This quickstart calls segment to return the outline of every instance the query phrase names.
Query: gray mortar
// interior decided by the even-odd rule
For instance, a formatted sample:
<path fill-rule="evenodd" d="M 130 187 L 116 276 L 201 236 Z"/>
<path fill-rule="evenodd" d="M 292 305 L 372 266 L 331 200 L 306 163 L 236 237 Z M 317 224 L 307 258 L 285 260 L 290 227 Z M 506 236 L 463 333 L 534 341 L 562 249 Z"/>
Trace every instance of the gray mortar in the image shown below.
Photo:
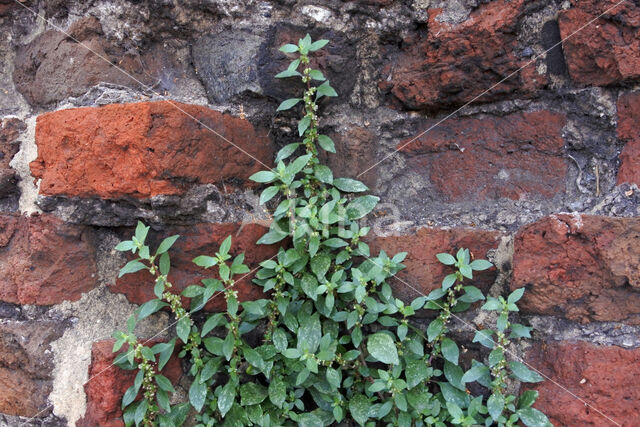
<path fill-rule="evenodd" d="M 20 149 L 13 158 L 9 165 L 19 174 L 20 178 L 19 185 L 21 192 L 19 203 L 19 209 L 22 214 L 30 214 L 41 211 L 36 204 L 38 194 L 39 184 L 34 184 L 34 180 L 31 174 L 29 163 L 37 158 L 37 147 L 35 143 L 35 135 L 36 117 L 32 116 L 24 120 L 27 125 L 27 130 L 21 136 L 21 144 Z"/>
<path fill-rule="evenodd" d="M 53 386 L 49 399 L 53 407 L 54 415 L 67 420 L 68 425 L 74 425 L 77 420 L 84 415 L 86 408 L 86 398 L 83 385 L 89 380 L 88 371 L 91 360 L 91 347 L 94 342 L 110 338 L 115 330 L 126 330 L 126 321 L 138 306 L 128 302 L 124 295 L 110 292 L 107 287 L 114 282 L 119 268 L 124 260 L 122 255 L 112 249 L 119 242 L 113 233 L 106 231 L 98 231 L 97 259 L 99 287 L 83 295 L 79 301 L 62 303 L 52 307 L 48 315 L 66 319 L 71 325 L 60 339 L 52 343 L 55 364 Z M 168 313 L 162 312 L 145 319 L 139 323 L 135 332 L 140 338 L 166 338 L 169 324 Z"/>

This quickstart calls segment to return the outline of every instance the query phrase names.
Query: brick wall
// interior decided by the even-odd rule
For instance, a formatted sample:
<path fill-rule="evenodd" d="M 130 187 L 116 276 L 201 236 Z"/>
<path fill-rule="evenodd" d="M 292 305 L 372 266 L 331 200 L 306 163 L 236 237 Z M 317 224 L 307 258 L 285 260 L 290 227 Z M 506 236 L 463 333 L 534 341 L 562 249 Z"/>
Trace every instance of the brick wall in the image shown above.
<path fill-rule="evenodd" d="M 110 336 L 137 306 L 151 297 L 153 291 L 143 275 L 115 279 L 124 258 L 112 249 L 140 218 L 153 226 L 152 241 L 177 232 L 182 235 L 173 252 L 173 281 L 179 290 L 203 275 L 190 261 L 196 255 L 212 252 L 229 233 L 234 236 L 233 252 L 246 252 L 250 266 L 275 253 L 275 247 L 254 245 L 269 221 L 247 176 L 271 164 L 277 148 L 296 140 L 295 114 L 274 113 L 278 103 L 297 89 L 272 77 L 286 65 L 278 47 L 308 33 L 331 40 L 327 50 L 314 59 L 341 96 L 322 104 L 321 128 L 336 141 L 338 154 L 327 159 L 337 176 L 360 177 L 382 201 L 368 222 L 375 230 L 369 241 L 376 250 L 409 252 L 405 269 L 392 286 L 404 300 L 437 287 L 445 271 L 434 254 L 468 246 L 476 257 L 488 257 L 497 266 L 477 278 L 477 286 L 495 295 L 526 287 L 519 317 L 537 328 L 532 341 L 513 350 L 550 379 L 534 387 L 541 393 L 536 407 L 546 412 L 555 425 L 637 426 L 640 399 L 640 257 L 640 3 L 630 0 L 602 15 L 616 0 L 401 0 L 211 2 L 41 1 L 0 1 L 0 315 L 0 425 L 122 425 L 119 398 L 133 377 L 111 367 Z M 171 318 L 163 312 L 140 324 L 140 336 L 166 340 Z M 238 285 L 242 299 L 259 298 L 262 293 L 247 280 Z M 184 389 L 189 381 L 177 362 L 170 362 L 170 376 Z M 459 324 L 454 331 L 473 353 L 468 326 Z M 475 311 L 466 320 L 479 329 L 486 320 Z M 50 22 L 46 25 L 22 6 L 37 11 Z M 221 301 L 213 299 L 206 308 L 218 311 Z"/>

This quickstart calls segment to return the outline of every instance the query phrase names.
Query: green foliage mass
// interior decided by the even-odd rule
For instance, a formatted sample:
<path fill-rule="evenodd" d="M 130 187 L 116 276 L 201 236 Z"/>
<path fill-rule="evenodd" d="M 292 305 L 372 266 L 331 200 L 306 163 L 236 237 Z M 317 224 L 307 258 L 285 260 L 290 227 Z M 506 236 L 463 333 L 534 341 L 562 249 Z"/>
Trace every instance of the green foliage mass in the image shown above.
<path fill-rule="evenodd" d="M 482 308 L 497 312 L 496 330 L 479 330 L 473 340 L 491 349 L 487 364 L 474 360 L 467 371 L 461 366 L 459 345 L 448 336 L 451 318 L 486 297 L 469 283 L 474 273 L 492 267 L 488 260 L 471 260 L 469 250 L 459 249 L 454 255 L 442 253 L 436 257 L 451 269 L 439 288 L 406 304 L 394 296 L 388 280 L 401 270 L 406 253 L 373 255 L 363 239 L 370 230 L 357 222 L 375 208 L 379 198 L 362 194 L 368 188 L 357 180 L 333 177 L 332 171 L 318 160 L 318 149 L 335 152 L 333 140 L 318 131 L 318 103 L 324 97 L 338 96 L 320 71 L 310 68 L 310 54 L 328 44 L 327 40 L 312 41 L 308 35 L 296 45 L 286 44 L 280 50 L 295 57 L 290 66 L 276 77 L 299 77 L 307 85 L 302 97 L 284 100 L 277 110 L 289 110 L 302 104 L 304 114 L 297 127 L 301 141 L 283 147 L 277 155 L 275 168 L 253 174 L 252 180 L 267 185 L 260 198 L 262 204 L 272 201 L 273 223 L 257 243 L 270 244 L 284 241 L 276 256 L 261 262 L 254 281 L 269 297 L 255 301 L 238 302 L 235 281 L 251 273 L 244 263 L 244 254 L 231 256 L 231 236 L 224 241 L 215 255 L 198 256 L 192 262 L 215 273 L 209 278 L 186 288 L 181 295 L 190 299 L 189 309 L 182 306 L 181 297 L 171 292 L 169 250 L 179 236 L 167 237 L 153 254 L 145 242 L 149 228 L 140 222 L 132 239 L 120 243 L 116 249 L 138 255 L 121 269 L 120 275 L 146 270 L 155 278 L 154 291 L 156 298 L 144 303 L 128 321 L 128 332 L 115 332 L 115 352 L 126 346 L 115 361 L 121 368 L 138 370 L 134 383 L 121 399 L 126 425 L 181 426 L 192 410 L 198 426 L 307 426 L 348 425 L 379 426 L 512 425 L 542 426 L 550 424 L 542 412 L 532 408 L 538 393 L 530 390 L 518 397 L 505 392 L 508 376 L 523 382 L 537 382 L 543 379 L 518 361 L 508 361 L 505 354 L 512 339 L 529 338 L 531 328 L 509 321 L 509 313 L 516 311 L 523 289 L 516 290 L 506 298 L 488 298 Z M 168 306 L 176 320 L 176 338 L 147 347 L 134 334 L 136 322 Z M 170 404 L 174 386 L 160 373 L 174 352 L 186 360 L 192 380 L 186 403 Z M 211 298 L 221 296 L 226 300 L 225 312 L 206 315 L 204 322 L 194 322 L 194 316 Z M 437 315 L 423 331 L 411 320 L 418 310 L 429 310 Z M 466 385 L 478 382 L 487 393 L 472 397 Z"/>

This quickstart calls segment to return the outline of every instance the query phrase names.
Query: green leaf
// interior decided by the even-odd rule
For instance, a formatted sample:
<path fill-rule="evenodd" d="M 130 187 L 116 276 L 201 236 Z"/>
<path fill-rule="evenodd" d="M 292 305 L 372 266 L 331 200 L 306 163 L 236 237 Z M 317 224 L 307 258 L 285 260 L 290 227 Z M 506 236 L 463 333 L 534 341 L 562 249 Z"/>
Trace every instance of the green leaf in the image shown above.
<path fill-rule="evenodd" d="M 148 403 L 146 400 L 142 400 L 136 409 L 134 416 L 134 421 L 137 425 L 141 423 L 148 409 Z"/>
<path fill-rule="evenodd" d="M 144 244 L 147 234 L 150 228 L 149 226 L 145 226 L 141 221 L 138 221 L 135 232 L 135 237 L 138 241 L 140 244 Z"/>
<path fill-rule="evenodd" d="M 136 389 L 135 385 L 132 385 L 131 387 L 127 389 L 123 396 L 122 401 L 122 406 L 121 406 L 123 409 L 133 402 L 135 399 L 138 393 L 138 389 Z"/>
<path fill-rule="evenodd" d="M 320 279 L 324 278 L 331 264 L 331 260 L 329 256 L 325 254 L 319 254 L 311 259 L 311 268 L 313 273 Z"/>
<path fill-rule="evenodd" d="M 282 111 L 287 110 L 298 104 L 302 99 L 300 98 L 292 98 L 284 101 L 280 104 L 276 111 Z M 298 76 L 300 74 L 296 72 L 293 72 L 292 76 L 293 75 L 297 75 L 294 73 L 297 73 Z M 282 73 L 287 73 L 287 71 L 286 71 Z"/>
<path fill-rule="evenodd" d="M 436 255 L 437 259 L 443 264 L 448 265 L 452 265 L 456 263 L 456 259 L 451 255 L 447 253 L 440 253 Z"/>
<path fill-rule="evenodd" d="M 548 419 L 546 415 L 540 411 L 534 408 L 529 407 L 529 408 L 518 409 L 517 413 L 524 424 L 529 427 L 543 427 L 552 426 Z"/>
<path fill-rule="evenodd" d="M 458 347 L 454 341 L 448 338 L 443 338 L 441 345 L 441 350 L 444 358 L 455 365 L 458 365 L 459 351 Z"/>
<path fill-rule="evenodd" d="M 236 391 L 234 385 L 230 382 L 223 387 L 219 396 L 218 397 L 218 408 L 223 418 L 230 409 L 233 405 L 235 398 Z"/>
<path fill-rule="evenodd" d="M 490 330 L 486 329 L 488 330 L 480 330 L 476 332 L 474 337 L 473 342 L 478 342 L 484 346 L 493 350 L 495 343 L 492 338 L 492 335 L 494 331 Z"/>
<path fill-rule="evenodd" d="M 407 387 L 410 389 L 416 386 L 429 377 L 431 372 L 429 367 L 424 360 L 416 360 L 408 363 L 405 370 L 405 374 L 407 381 Z"/>
<path fill-rule="evenodd" d="M 277 377 L 273 379 L 269 385 L 268 392 L 269 398 L 272 403 L 277 407 L 281 408 L 286 399 L 286 386 L 281 377 Z"/>
<path fill-rule="evenodd" d="M 326 151 L 333 153 L 337 152 L 335 151 L 335 145 L 331 138 L 325 135 L 319 135 L 318 138 L 318 142 L 321 147 Z"/>
<path fill-rule="evenodd" d="M 158 311 L 163 307 L 167 306 L 168 304 L 158 299 L 153 299 L 148 301 L 141 306 L 139 310 L 138 316 L 138 320 L 141 320 Z"/>
<path fill-rule="evenodd" d="M 179 235 L 175 235 L 164 239 L 159 246 L 156 252 L 156 255 L 165 253 L 166 252 L 172 247 L 175 242 L 180 236 Z"/>
<path fill-rule="evenodd" d="M 486 299 L 480 290 L 474 286 L 466 286 L 462 289 L 464 289 L 466 293 L 457 299 L 462 302 L 471 303 L 481 300 Z"/>
<path fill-rule="evenodd" d="M 444 326 L 442 320 L 438 318 L 435 318 L 429 325 L 427 329 L 427 331 L 428 341 L 431 342 L 444 330 Z"/>
<path fill-rule="evenodd" d="M 232 332 L 229 332 L 226 337 L 223 343 L 222 348 L 223 355 L 228 362 L 230 360 L 233 353 L 234 348 L 235 344 L 235 338 Z"/>
<path fill-rule="evenodd" d="M 120 269 L 119 276 L 117 277 L 121 277 L 126 274 L 138 272 L 139 271 L 147 268 L 145 265 L 137 260 L 133 260 L 128 262 L 125 266 Z"/>
<path fill-rule="evenodd" d="M 492 263 L 486 260 L 480 259 L 476 260 L 475 260 L 469 265 L 473 270 L 480 271 L 486 270 L 492 267 L 493 265 Z"/>
<path fill-rule="evenodd" d="M 286 334 L 282 329 L 278 328 L 274 331 L 272 338 L 274 345 L 278 351 L 282 352 L 286 350 L 288 345 L 288 340 Z"/>
<path fill-rule="evenodd" d="M 331 169 L 324 165 L 316 165 L 314 169 L 315 169 L 315 177 L 320 181 L 324 183 L 331 184 L 333 181 L 333 175 Z"/>
<path fill-rule="evenodd" d="M 527 390 L 521 394 L 518 400 L 518 402 L 517 407 L 521 409 L 531 407 L 535 402 L 537 399 L 539 394 L 538 391 L 534 390 Z"/>
<path fill-rule="evenodd" d="M 158 369 L 161 371 L 168 362 L 173 354 L 173 350 L 174 350 L 176 339 L 174 338 L 166 344 L 160 353 L 158 360 Z"/>
<path fill-rule="evenodd" d="M 481 307 L 483 310 L 492 311 L 501 310 L 502 306 L 498 300 L 494 298 L 490 297 L 485 304 Z"/>
<path fill-rule="evenodd" d="M 322 330 L 321 329 L 321 325 L 318 312 L 317 312 L 310 316 L 307 316 L 301 319 L 300 326 L 298 330 L 298 339 L 297 348 L 301 351 L 307 350 L 312 353 L 315 353 L 318 348 L 320 342 Z"/>
<path fill-rule="evenodd" d="M 370 195 L 362 196 L 355 199 L 348 204 L 346 208 L 346 214 L 348 219 L 353 220 L 358 219 L 363 217 L 373 210 L 377 204 L 380 199 L 378 197 Z"/>
<path fill-rule="evenodd" d="M 309 274 L 305 274 L 300 281 L 301 287 L 305 294 L 315 301 L 317 297 L 317 291 L 318 283 L 315 277 Z"/>
<path fill-rule="evenodd" d="M 286 168 L 288 173 L 292 175 L 294 175 L 301 171 L 308 163 L 312 156 L 312 154 L 308 154 L 299 157 L 295 160 Z"/>
<path fill-rule="evenodd" d="M 209 268 L 218 264 L 218 260 L 215 258 L 210 256 L 202 255 L 193 259 L 192 262 L 197 265 L 204 268 Z"/>
<path fill-rule="evenodd" d="M 534 371 L 530 370 L 527 366 L 520 362 L 514 361 L 509 362 L 509 366 L 513 375 L 519 380 L 523 382 L 532 383 L 541 382 L 545 380 L 541 375 Z"/>
<path fill-rule="evenodd" d="M 278 49 L 282 52 L 287 53 L 291 53 L 298 52 L 299 49 L 298 46 L 297 46 L 293 44 L 286 44 L 281 47 Z"/>
<path fill-rule="evenodd" d="M 219 253 L 222 255 L 227 255 L 230 249 L 232 243 L 232 239 L 229 235 L 221 244 L 219 249 Z"/>
<path fill-rule="evenodd" d="M 259 384 L 252 382 L 247 382 L 240 387 L 240 404 L 243 406 L 247 406 L 259 404 L 266 398 L 267 394 L 267 389 L 263 386 Z"/>
<path fill-rule="evenodd" d="M 367 191 L 368 187 L 360 181 L 348 178 L 338 178 L 333 180 L 333 185 L 341 191 L 350 192 L 360 192 Z"/>
<path fill-rule="evenodd" d="M 203 407 L 206 400 L 207 393 L 208 389 L 208 385 L 205 383 L 201 383 L 200 378 L 199 373 L 194 379 L 190 387 L 189 392 L 189 401 L 193 407 L 199 413 Z"/>
<path fill-rule="evenodd" d="M 257 242 L 257 244 L 271 244 L 276 243 L 282 240 L 288 236 L 288 234 L 282 231 L 276 230 L 271 230 L 263 235 Z"/>
<path fill-rule="evenodd" d="M 489 372 L 488 368 L 482 364 L 477 364 L 470 369 L 466 372 L 464 374 L 461 379 L 461 383 L 466 383 L 473 382 L 477 380 Z"/>
<path fill-rule="evenodd" d="M 170 268 L 170 256 L 168 252 L 164 252 L 160 257 L 159 264 L 160 273 L 165 276 L 169 274 Z"/>
<path fill-rule="evenodd" d="M 133 249 L 137 247 L 136 246 L 133 242 L 134 241 L 127 240 L 129 241 L 123 241 L 118 244 L 115 248 L 115 250 L 120 251 L 128 251 Z"/>
<path fill-rule="evenodd" d="M 154 378 L 157 384 L 161 389 L 171 393 L 175 392 L 175 390 L 170 380 L 166 377 L 160 374 L 155 374 Z"/>
<path fill-rule="evenodd" d="M 394 365 L 398 365 L 399 363 L 398 355 L 394 340 L 386 333 L 379 332 L 368 337 L 367 344 L 367 350 L 373 358 L 383 363 Z"/>
<path fill-rule="evenodd" d="M 510 326 L 511 331 L 510 338 L 520 338 L 524 337 L 527 338 L 531 338 L 531 330 L 534 328 L 529 327 L 516 323 L 515 323 Z"/>
<path fill-rule="evenodd" d="M 330 80 L 326 80 L 324 83 L 317 87 L 316 98 L 317 99 L 318 99 L 323 96 L 333 97 L 337 97 L 338 95 L 336 91 L 330 86 L 329 81 Z"/>
<path fill-rule="evenodd" d="M 287 145 L 280 149 L 276 157 L 275 163 L 277 164 L 278 162 L 287 158 L 291 156 L 301 144 L 299 143 L 292 143 Z"/>
<path fill-rule="evenodd" d="M 176 333 L 181 340 L 186 344 L 187 343 L 189 334 L 191 329 L 191 325 L 190 318 L 186 315 L 179 319 L 176 325 Z"/>
<path fill-rule="evenodd" d="M 353 419 L 360 425 L 364 425 L 367 421 L 369 417 L 368 415 L 370 406 L 370 402 L 363 394 L 358 394 L 353 396 L 349 402 L 349 410 Z"/>
<path fill-rule="evenodd" d="M 314 70 L 310 70 L 309 76 L 313 79 L 315 80 L 322 81 L 326 80 L 326 79 L 320 70 L 318 70 L 312 69 Z"/>
<path fill-rule="evenodd" d="M 306 116 L 302 118 L 298 124 L 299 137 L 300 136 L 302 136 L 308 128 L 311 122 L 311 118 L 308 116 Z"/>
<path fill-rule="evenodd" d="M 489 398 L 487 402 L 487 408 L 490 415 L 494 421 L 497 421 L 501 414 L 504 408 L 505 403 L 504 396 L 498 392 L 494 392 Z"/>
<path fill-rule="evenodd" d="M 250 176 L 249 179 L 255 182 L 262 183 L 269 183 L 273 181 L 277 178 L 277 176 L 274 172 L 268 171 L 259 171 Z"/>
<path fill-rule="evenodd" d="M 510 304 L 514 304 L 521 299 L 524 293 L 525 289 L 526 288 L 519 288 L 514 291 L 508 296 L 507 303 Z"/>
<path fill-rule="evenodd" d="M 314 42 L 309 46 L 309 51 L 311 52 L 316 51 L 322 48 L 327 44 L 329 43 L 329 40 L 322 39 Z"/>
<path fill-rule="evenodd" d="M 297 76 L 301 76 L 303 75 L 299 72 L 295 70 L 291 69 L 287 69 L 275 75 L 275 78 L 285 78 Z"/>
<path fill-rule="evenodd" d="M 454 285 L 457 279 L 457 278 L 456 274 L 450 274 L 444 277 L 442 284 L 442 289 L 447 290 L 452 286 Z"/>
<path fill-rule="evenodd" d="M 328 367 L 326 371 L 326 377 L 327 381 L 333 389 L 337 389 L 340 388 L 341 382 L 341 372 L 337 370 L 330 367 Z"/>

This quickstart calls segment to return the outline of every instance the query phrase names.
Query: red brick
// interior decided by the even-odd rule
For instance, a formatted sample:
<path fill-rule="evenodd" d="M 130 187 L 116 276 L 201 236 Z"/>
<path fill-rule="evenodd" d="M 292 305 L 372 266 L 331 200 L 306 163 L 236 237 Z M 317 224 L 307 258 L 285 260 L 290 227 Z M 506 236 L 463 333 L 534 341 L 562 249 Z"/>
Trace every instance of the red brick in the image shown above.
<path fill-rule="evenodd" d="M 52 196 L 71 196 L 113 198 L 126 196 L 146 198 L 158 195 L 171 195 L 182 194 L 192 185 L 247 179 L 252 173 L 265 168 L 254 157 L 266 164 L 272 161 L 272 150 L 265 131 L 254 129 L 248 121 L 217 112 L 201 106 L 162 101 L 130 104 L 114 104 L 96 108 L 78 108 L 47 113 L 37 117 L 36 142 L 38 146 L 38 158 L 30 164 L 33 176 L 41 179 L 40 194 Z M 183 110 L 234 143 L 236 148 L 178 109 Z M 237 147 L 251 154 L 252 158 Z"/>
<path fill-rule="evenodd" d="M 3 320 L 0 324 L 0 413 L 27 417 L 44 416 L 50 413 L 48 397 L 52 389 L 52 375 L 53 365 L 52 354 L 49 347 L 50 343 L 61 337 L 64 331 L 64 326 L 61 322 L 53 321 L 21 321 Z"/>
<path fill-rule="evenodd" d="M 402 51 L 397 58 L 393 57 L 390 67 L 391 80 L 381 82 L 381 87 L 389 89 L 397 101 L 407 108 L 433 110 L 460 105 L 479 95 L 526 64 L 529 58 L 519 58 L 516 54 L 518 47 L 516 32 L 519 18 L 524 14 L 524 0 L 507 1 L 497 0 L 479 6 L 466 21 L 456 25 L 440 22 L 438 18 L 442 9 L 430 8 L 426 34 L 417 34 L 404 40 Z M 547 77 L 527 70 L 527 75 L 517 73 L 484 95 L 480 100 L 486 102 L 516 95 L 529 96 L 547 83 Z"/>
<path fill-rule="evenodd" d="M 399 252 L 409 252 L 403 264 L 407 267 L 396 275 L 400 280 L 392 280 L 392 285 L 396 296 L 406 301 L 410 301 L 441 286 L 442 281 L 447 274 L 453 272 L 452 268 L 442 264 L 436 259 L 436 254 L 444 252 L 452 253 L 461 248 L 468 248 L 475 258 L 485 258 L 488 250 L 497 248 L 501 236 L 500 232 L 465 229 L 453 229 L 419 228 L 414 233 L 384 237 L 371 237 L 370 242 L 372 256 L 382 250 L 391 256 Z M 472 284 L 486 292 L 496 279 L 495 267 L 483 272 L 476 273 Z"/>
<path fill-rule="evenodd" d="M 581 322 L 598 321 L 617 321 L 640 326 L 640 218 L 616 218 L 595 216 L 562 214 L 546 217 L 520 230 L 515 237 L 515 248 L 511 290 L 525 286 L 527 290 L 520 304 L 522 312 L 562 316 L 572 320 Z"/>
<path fill-rule="evenodd" d="M 620 156 L 620 166 L 617 179 L 618 184 L 627 183 L 640 185 L 640 131 L 637 124 L 640 123 L 640 91 L 621 95 L 617 102 L 618 122 L 617 133 L 619 139 L 625 142 L 625 146 Z"/>
<path fill-rule="evenodd" d="M 582 86 L 615 84 L 638 79 L 640 75 L 640 8 L 632 2 L 625 2 L 591 24 L 583 28 L 589 22 L 619 2 L 615 0 L 572 0 L 570 9 L 559 12 L 558 21 L 563 44 L 563 48 L 570 76 L 574 83 Z"/>
<path fill-rule="evenodd" d="M 163 232 L 161 236 L 157 233 L 151 236 L 151 245 L 155 248 L 162 238 L 175 234 L 180 234 L 181 238 L 175 244 L 170 252 L 171 258 L 171 271 L 168 278 L 173 285 L 172 290 L 178 293 L 188 286 L 194 284 L 200 284 L 201 278 L 216 277 L 217 270 L 206 270 L 195 265 L 191 260 L 200 255 L 214 255 L 218 250 L 219 246 L 228 235 L 232 235 L 232 242 L 231 253 L 235 255 L 244 252 L 245 256 L 245 262 L 252 270 L 257 267 L 258 263 L 271 257 L 277 253 L 278 245 L 256 245 L 256 241 L 269 230 L 261 225 L 253 224 L 247 224 L 242 227 L 236 223 L 226 223 L 222 224 L 201 224 L 185 227 L 175 227 Z M 111 291 L 124 293 L 129 301 L 140 304 L 154 298 L 153 289 L 154 282 L 152 277 L 147 271 L 126 275 L 116 281 L 115 285 L 111 287 Z M 244 301 L 258 299 L 264 296 L 261 287 L 251 282 L 253 275 L 249 275 L 235 285 L 240 300 Z M 211 311 L 218 311 L 226 308 L 224 298 L 219 294 L 213 297 L 205 308 Z"/>
<path fill-rule="evenodd" d="M 95 255 L 95 244 L 92 231 L 89 227 L 66 224 L 51 215 L 18 216 L 0 215 L 0 269 L 3 273 L 0 277 L 0 300 L 11 303 L 24 304 L 51 305 L 66 301 L 79 300 L 82 294 L 94 288 L 98 283 Z"/>
<path fill-rule="evenodd" d="M 567 426 L 596 426 L 601 427 L 619 425 L 626 427 L 637 426 L 640 409 L 640 385 L 637 380 L 640 375 L 640 349 L 628 350 L 613 346 L 600 346 L 584 342 L 564 342 L 536 344 L 528 352 L 526 358 L 528 363 L 551 379 L 526 388 L 538 389 L 539 399 L 533 406 L 545 413 L 556 427 Z M 590 404 L 588 406 L 561 387 L 565 388 Z"/>
<path fill-rule="evenodd" d="M 92 347 L 91 363 L 88 376 L 89 380 L 84 386 L 87 397 L 87 407 L 84 417 L 76 422 L 77 427 L 99 426 L 104 427 L 116 427 L 125 426 L 122 420 L 121 399 L 125 392 L 133 383 L 137 371 L 125 371 L 114 365 L 115 355 L 112 351 L 114 340 L 109 340 L 95 342 Z M 174 354 L 161 373 L 168 378 L 175 384 L 180 379 L 182 372 L 179 360 Z M 152 341 L 148 347 L 159 341 Z M 121 350 L 120 353 L 126 350 Z"/>
<path fill-rule="evenodd" d="M 403 147 L 401 151 L 410 155 L 409 165 L 422 174 L 427 174 L 438 192 L 451 201 L 497 199 L 501 198 L 524 199 L 532 197 L 552 197 L 564 190 L 567 167 L 564 155 L 564 141 L 561 135 L 565 120 L 564 115 L 546 111 L 516 113 L 503 117 L 488 116 L 481 118 L 464 118 L 445 121 L 415 141 L 407 145 L 409 140 L 398 144 L 398 148 Z M 434 123 L 428 122 L 425 129 Z"/>
<path fill-rule="evenodd" d="M 349 128 L 345 132 L 335 133 L 330 135 L 335 142 L 336 154 L 330 153 L 324 154 L 321 149 L 321 156 L 332 170 L 335 177 L 348 177 L 359 180 L 366 184 L 371 189 L 375 188 L 377 175 L 375 167 L 368 171 L 363 176 L 357 177 L 362 172 L 363 172 L 376 163 L 375 153 L 376 135 L 366 128 L 354 126 Z"/>

